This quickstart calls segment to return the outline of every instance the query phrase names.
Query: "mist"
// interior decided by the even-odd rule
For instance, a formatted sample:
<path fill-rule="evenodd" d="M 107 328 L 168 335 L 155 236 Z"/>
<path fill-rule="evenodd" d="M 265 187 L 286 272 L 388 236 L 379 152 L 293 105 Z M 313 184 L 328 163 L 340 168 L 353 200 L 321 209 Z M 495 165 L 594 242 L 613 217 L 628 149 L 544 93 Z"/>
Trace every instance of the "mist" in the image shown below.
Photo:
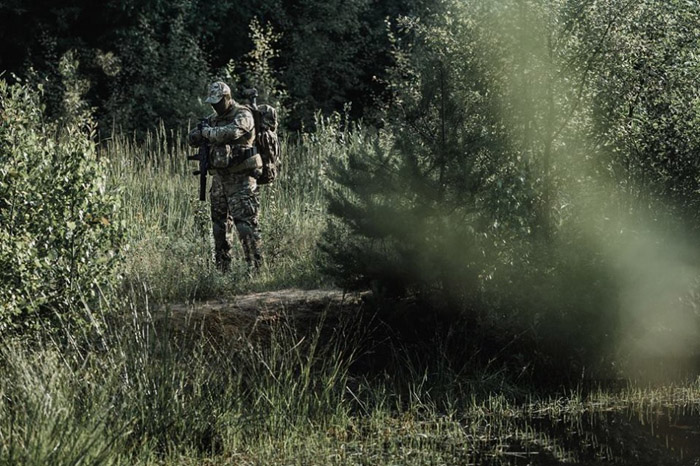
<path fill-rule="evenodd" d="M 395 41 L 394 104 L 387 113 L 387 125 L 376 138 L 378 143 L 351 152 L 348 159 L 340 162 L 334 181 L 343 188 L 331 195 L 330 211 L 346 228 L 341 236 L 329 229 L 326 248 L 340 284 L 377 289 L 391 295 L 413 295 L 430 310 L 465 316 L 472 333 L 465 339 L 491 339 L 479 347 L 506 345 L 510 359 L 527 361 L 543 373 L 558 371 L 602 377 L 656 378 L 689 370 L 698 354 L 699 326 L 696 291 L 700 270 L 694 235 L 700 225 L 693 146 L 695 131 L 683 131 L 683 120 L 696 118 L 699 109 L 676 96 L 698 92 L 688 76 L 695 62 L 668 62 L 666 54 L 648 55 L 638 52 L 655 46 L 660 25 L 669 26 L 693 16 L 656 3 L 602 2 L 594 4 L 502 1 L 498 2 L 444 2 L 445 12 L 420 20 L 405 17 L 396 24 L 407 45 Z M 688 47 L 682 31 L 663 43 L 669 53 Z M 665 88 L 652 82 L 660 76 L 669 83 Z"/>
<path fill-rule="evenodd" d="M 648 124 L 650 133 L 657 125 L 652 118 L 667 119 L 666 115 L 651 116 L 643 100 L 645 93 L 643 77 L 634 97 L 627 96 L 616 72 L 616 62 L 635 59 L 632 50 L 619 52 L 619 48 L 637 40 L 640 46 L 651 41 L 643 33 L 649 18 L 649 6 L 617 2 L 584 8 L 572 17 L 566 9 L 529 2 L 502 2 L 488 13 L 491 25 L 498 25 L 499 36 L 489 44 L 500 60 L 492 64 L 506 69 L 502 83 L 501 117 L 509 129 L 510 147 L 517 151 L 517 169 L 541 195 L 531 213 L 538 221 L 548 223 L 541 234 L 536 233 L 513 247 L 511 257 L 527 257 L 533 254 L 544 257 L 544 269 L 519 282 L 510 278 L 496 288 L 505 289 L 512 283 L 522 288 L 514 292 L 509 305 L 539 315 L 542 302 L 560 317 L 573 346 L 589 337 L 598 347 L 598 360 L 629 378 L 655 379 L 682 374 L 695 367 L 700 351 L 700 319 L 698 295 L 700 264 L 693 217 L 688 215 L 687 198 L 674 195 L 670 172 L 654 173 L 679 154 L 669 147 L 666 153 L 641 153 L 639 144 L 646 143 L 653 152 L 654 134 L 642 134 L 638 127 Z M 628 98 L 623 107 L 628 114 L 602 115 L 602 109 L 615 104 L 606 99 Z M 655 69 L 655 74 L 669 80 L 675 69 Z M 526 269 L 538 266 L 525 260 L 520 266 Z M 667 86 L 681 88 L 684 84 L 677 82 Z M 549 284 L 532 283 L 532 277 Z M 533 290 L 539 290 L 540 296 L 532 298 Z"/>

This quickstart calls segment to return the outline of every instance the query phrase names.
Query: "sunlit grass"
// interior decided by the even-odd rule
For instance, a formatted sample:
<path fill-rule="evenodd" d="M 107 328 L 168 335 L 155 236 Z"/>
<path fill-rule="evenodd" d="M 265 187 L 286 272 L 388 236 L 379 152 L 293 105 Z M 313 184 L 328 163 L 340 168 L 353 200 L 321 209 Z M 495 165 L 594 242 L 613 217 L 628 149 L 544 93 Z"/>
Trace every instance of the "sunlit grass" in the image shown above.
<path fill-rule="evenodd" d="M 283 163 L 279 179 L 270 185 L 260 187 L 261 201 L 261 224 L 265 262 L 262 272 L 253 279 L 249 279 L 242 257 L 242 252 L 234 231 L 233 272 L 223 277 L 213 266 L 213 243 L 208 202 L 200 202 L 197 197 L 199 179 L 191 174 L 196 167 L 186 160 L 186 155 L 195 151 L 184 144 L 184 135 L 161 128 L 147 137 L 144 143 L 136 143 L 130 136 L 114 134 L 101 153 L 110 160 L 110 180 L 123 190 L 122 220 L 129 228 L 129 245 L 125 275 L 127 282 L 138 282 L 145 286 L 157 297 L 165 301 L 220 297 L 251 290 L 258 291 L 292 286 L 303 287 L 321 287 L 331 285 L 317 270 L 317 244 L 325 224 L 325 207 L 324 190 L 327 184 L 326 169 L 332 159 L 344 157 L 351 146 L 361 143 L 362 137 L 360 131 L 340 133 L 338 118 L 320 121 L 316 133 L 282 137 Z"/>

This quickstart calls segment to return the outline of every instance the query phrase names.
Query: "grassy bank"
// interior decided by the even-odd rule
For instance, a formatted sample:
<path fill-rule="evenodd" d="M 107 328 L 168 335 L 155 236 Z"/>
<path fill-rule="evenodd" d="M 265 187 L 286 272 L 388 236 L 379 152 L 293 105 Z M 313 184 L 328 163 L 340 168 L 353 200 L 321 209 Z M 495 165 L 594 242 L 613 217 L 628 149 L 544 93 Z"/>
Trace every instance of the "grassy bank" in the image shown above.
<path fill-rule="evenodd" d="M 660 389 L 627 389 L 587 393 L 573 392 L 566 396 L 513 398 L 504 393 L 482 391 L 474 375 L 454 372 L 438 374 L 414 367 L 397 374 L 362 377 L 353 371 L 353 361 L 360 357 L 362 334 L 350 323 L 336 326 L 331 335 L 321 336 L 322 321 L 313 329 L 296 329 L 284 319 L 272 323 L 265 339 L 212 344 L 197 335 L 177 336 L 154 324 L 148 309 L 133 309 L 120 326 L 108 326 L 91 345 L 68 348 L 47 343 L 31 346 L 25 343 L 4 344 L 0 350 L 0 457 L 2 464 L 120 464 L 341 465 L 504 464 L 614 463 L 627 464 L 680 464 L 697 453 L 700 387 L 696 382 Z"/>

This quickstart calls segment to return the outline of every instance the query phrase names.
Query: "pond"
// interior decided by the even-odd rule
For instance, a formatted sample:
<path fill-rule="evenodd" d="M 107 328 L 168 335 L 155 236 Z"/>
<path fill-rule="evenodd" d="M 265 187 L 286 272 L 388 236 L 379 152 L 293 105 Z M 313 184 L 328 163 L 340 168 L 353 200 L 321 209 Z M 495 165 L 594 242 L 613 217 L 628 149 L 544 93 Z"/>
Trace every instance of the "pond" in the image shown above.
<path fill-rule="evenodd" d="M 472 436 L 473 464 L 555 465 L 562 464 L 588 465 L 615 464 L 634 466 L 700 465 L 700 405 L 693 403 L 674 406 L 630 404 L 626 406 L 591 403 L 574 409 L 537 409 L 503 418 L 503 414 L 483 417 L 478 423 L 480 427 Z"/>

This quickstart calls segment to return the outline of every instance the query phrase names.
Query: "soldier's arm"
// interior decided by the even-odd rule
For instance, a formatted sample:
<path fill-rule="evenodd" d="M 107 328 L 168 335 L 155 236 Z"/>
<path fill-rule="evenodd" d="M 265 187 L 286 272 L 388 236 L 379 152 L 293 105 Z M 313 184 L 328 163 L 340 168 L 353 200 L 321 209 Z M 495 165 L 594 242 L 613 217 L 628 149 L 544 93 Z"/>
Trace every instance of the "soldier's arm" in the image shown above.
<path fill-rule="evenodd" d="M 253 115 L 249 110 L 245 109 L 237 114 L 232 122 L 224 126 L 216 127 L 211 127 L 207 129 L 204 135 L 209 141 L 215 144 L 222 144 L 232 142 L 253 131 L 254 125 Z"/>

